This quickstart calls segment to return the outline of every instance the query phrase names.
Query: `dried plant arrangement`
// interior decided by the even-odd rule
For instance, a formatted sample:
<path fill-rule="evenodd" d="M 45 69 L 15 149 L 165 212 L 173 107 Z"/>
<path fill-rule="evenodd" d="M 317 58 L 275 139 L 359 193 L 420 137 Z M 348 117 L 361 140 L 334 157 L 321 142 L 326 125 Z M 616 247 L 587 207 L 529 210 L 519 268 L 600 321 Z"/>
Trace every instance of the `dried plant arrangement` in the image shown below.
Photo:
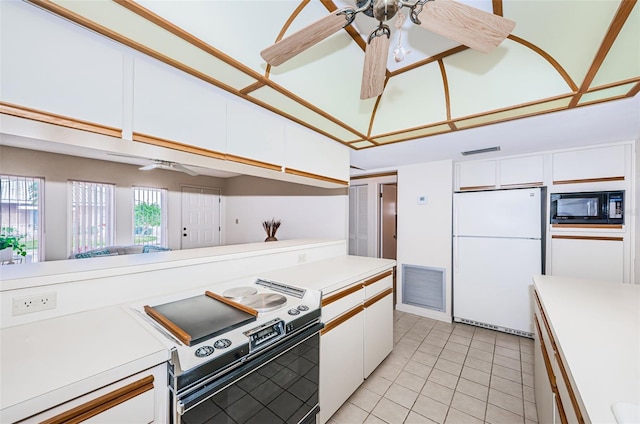
<path fill-rule="evenodd" d="M 265 231 L 267 235 L 265 242 L 270 241 L 277 241 L 277 238 L 275 236 L 277 231 L 281 224 L 280 220 L 276 221 L 275 219 L 270 219 L 272 220 L 263 221 L 262 224 Z"/>

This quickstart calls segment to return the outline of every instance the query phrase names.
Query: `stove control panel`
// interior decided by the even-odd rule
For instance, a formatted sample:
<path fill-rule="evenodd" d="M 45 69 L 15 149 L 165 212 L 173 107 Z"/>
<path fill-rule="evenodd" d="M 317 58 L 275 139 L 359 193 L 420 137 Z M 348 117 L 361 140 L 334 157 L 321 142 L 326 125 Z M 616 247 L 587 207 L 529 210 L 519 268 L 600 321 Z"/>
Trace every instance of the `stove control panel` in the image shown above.
<path fill-rule="evenodd" d="M 243 333 L 249 338 L 250 346 L 250 352 L 252 352 L 268 345 L 278 340 L 286 335 L 284 321 L 280 319 L 275 319 L 260 326 L 254 328 Z"/>

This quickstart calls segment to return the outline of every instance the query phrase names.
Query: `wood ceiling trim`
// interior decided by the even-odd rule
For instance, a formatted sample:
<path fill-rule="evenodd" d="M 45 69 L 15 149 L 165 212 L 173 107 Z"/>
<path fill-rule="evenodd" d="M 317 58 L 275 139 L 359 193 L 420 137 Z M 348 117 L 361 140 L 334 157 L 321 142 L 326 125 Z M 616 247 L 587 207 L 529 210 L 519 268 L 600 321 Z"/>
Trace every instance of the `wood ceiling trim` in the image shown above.
<path fill-rule="evenodd" d="M 640 82 L 638 82 L 629 92 L 627 95 L 627 97 L 632 97 L 639 93 L 640 91 Z"/>
<path fill-rule="evenodd" d="M 574 92 L 578 91 L 578 86 L 569 75 L 565 69 L 549 54 L 537 46 L 532 43 L 514 35 L 510 34 L 507 38 L 520 44 L 534 51 L 552 65 L 565 81 L 570 88 Z"/>
<path fill-rule="evenodd" d="M 493 12 L 494 14 L 499 16 L 503 16 L 503 11 L 502 0 L 492 0 Z"/>
<path fill-rule="evenodd" d="M 230 65 L 240 71 L 256 79 L 260 79 L 259 74 L 248 67 L 222 52 L 216 49 L 202 40 L 185 31 L 177 26 L 151 11 L 136 3 L 132 0 L 112 0 L 117 4 L 125 8 L 135 14 L 169 32 L 179 38 L 200 49 L 214 57 Z"/>
<path fill-rule="evenodd" d="M 258 81 L 240 90 L 239 92 L 244 95 L 247 95 L 254 91 L 259 89 L 265 86 L 265 82 L 261 81 Z"/>
<path fill-rule="evenodd" d="M 153 145 L 179 151 L 196 154 L 202 156 L 210 157 L 211 158 L 225 160 L 225 153 L 215 151 L 194 146 L 175 141 L 162 138 L 147 134 L 137 132 L 133 132 L 132 137 L 132 141 L 147 144 Z"/>
<path fill-rule="evenodd" d="M 449 85 L 447 77 L 446 68 L 442 59 L 439 59 L 438 62 L 442 79 L 443 87 L 444 91 L 445 101 L 446 117 L 447 121 L 451 121 L 451 105 L 450 98 Z M 452 130 L 456 128 L 450 124 Z"/>
<path fill-rule="evenodd" d="M 265 79 L 264 81 L 266 85 L 275 90 L 299 104 L 316 113 L 326 119 L 361 138 L 366 138 L 366 135 L 365 135 L 356 129 L 337 119 L 323 110 L 305 100 L 271 80 Z M 276 113 L 281 114 L 285 113 L 281 111 Z M 251 97 L 246 96 L 244 97 L 251 99 Z M 271 107 L 272 111 L 276 108 Z M 334 135 L 334 139 L 338 139 Z"/>
<path fill-rule="evenodd" d="M 604 61 L 607 55 L 614 43 L 637 2 L 637 0 L 622 0 L 602 42 L 598 50 L 590 68 L 587 73 L 578 91 L 570 103 L 569 108 L 577 106 L 581 97 L 588 89 L 593 81 Z"/>
<path fill-rule="evenodd" d="M 629 84 L 636 82 L 640 82 L 640 77 L 633 77 L 635 78 L 631 78 L 624 80 L 617 81 L 610 83 L 592 87 L 587 90 L 587 93 L 589 93 L 601 90 Z"/>
<path fill-rule="evenodd" d="M 461 45 L 438 54 L 414 63 L 405 67 L 398 69 L 394 71 L 390 72 L 390 78 L 403 73 L 423 66 L 427 64 L 435 62 L 443 59 L 449 56 L 460 52 L 469 49 L 468 47 Z"/>

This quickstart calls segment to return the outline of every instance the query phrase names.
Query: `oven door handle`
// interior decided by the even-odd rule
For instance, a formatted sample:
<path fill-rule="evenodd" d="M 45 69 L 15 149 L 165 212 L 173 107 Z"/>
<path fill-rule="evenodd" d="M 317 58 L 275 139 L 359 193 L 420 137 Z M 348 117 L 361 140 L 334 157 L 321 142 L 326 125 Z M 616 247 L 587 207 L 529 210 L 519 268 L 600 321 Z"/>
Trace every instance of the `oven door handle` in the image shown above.
<path fill-rule="evenodd" d="M 177 395 L 176 411 L 179 415 L 183 415 L 187 411 L 216 394 L 216 393 L 277 357 L 317 334 L 324 327 L 323 323 L 318 322 L 297 334 L 284 339 L 270 347 L 265 349 L 242 365 L 236 368 L 212 382 L 204 385 L 200 388 L 192 391 L 185 395 Z"/>

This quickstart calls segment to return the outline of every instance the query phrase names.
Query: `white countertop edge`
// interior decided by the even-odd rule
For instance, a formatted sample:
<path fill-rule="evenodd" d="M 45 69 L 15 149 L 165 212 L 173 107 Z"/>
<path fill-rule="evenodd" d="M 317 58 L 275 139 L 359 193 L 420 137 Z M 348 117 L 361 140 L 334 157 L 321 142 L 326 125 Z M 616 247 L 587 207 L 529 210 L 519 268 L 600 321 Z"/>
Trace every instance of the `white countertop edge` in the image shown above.
<path fill-rule="evenodd" d="M 344 244 L 345 240 L 296 239 L 281 241 L 231 245 L 140 254 L 108 257 L 40 262 L 22 265 L 18 264 L 10 267 L 2 267 L 0 275 L 0 291 L 5 291 L 40 286 L 47 284 L 65 283 L 109 276 L 113 276 L 209 263 L 225 261 L 245 257 L 269 255 L 311 247 L 318 247 Z"/>

